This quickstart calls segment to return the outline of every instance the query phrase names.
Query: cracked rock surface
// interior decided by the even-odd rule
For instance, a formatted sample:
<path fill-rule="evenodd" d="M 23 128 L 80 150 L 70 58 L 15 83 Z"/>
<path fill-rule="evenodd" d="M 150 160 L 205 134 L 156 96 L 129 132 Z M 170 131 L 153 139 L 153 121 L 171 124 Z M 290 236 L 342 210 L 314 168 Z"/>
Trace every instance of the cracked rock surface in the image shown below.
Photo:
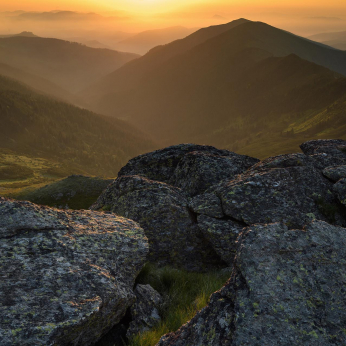
<path fill-rule="evenodd" d="M 346 229 L 330 225 L 321 221 L 314 221 L 304 230 L 290 230 L 282 223 L 252 226 L 242 233 L 237 242 L 237 253 L 231 278 L 221 290 L 213 294 L 207 307 L 203 309 L 190 321 L 174 333 L 168 334 L 161 338 L 157 346 L 212 346 L 217 345 L 238 346 L 242 345 L 255 346 L 263 345 L 280 346 L 299 345 L 334 346 L 346 344 L 346 335 L 345 331 L 346 313 Z"/>
<path fill-rule="evenodd" d="M 95 342 L 121 319 L 130 305 L 134 304 L 135 298 L 132 290 L 135 278 L 145 262 L 148 251 L 148 242 L 143 230 L 133 221 L 110 214 L 88 211 L 64 211 L 40 206 L 27 202 L 21 202 L 0 198 L 0 342 L 2 346 L 60 345 L 85 346 Z"/>

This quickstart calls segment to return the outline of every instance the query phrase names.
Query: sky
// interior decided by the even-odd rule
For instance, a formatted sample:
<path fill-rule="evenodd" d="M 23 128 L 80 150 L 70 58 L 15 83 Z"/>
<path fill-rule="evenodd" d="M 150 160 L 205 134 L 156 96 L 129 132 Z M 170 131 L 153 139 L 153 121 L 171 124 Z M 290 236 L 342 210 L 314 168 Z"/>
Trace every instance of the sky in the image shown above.
<path fill-rule="evenodd" d="M 195 28 L 225 23 L 241 17 L 253 20 L 265 21 L 270 24 L 295 33 L 306 36 L 321 32 L 339 31 L 346 30 L 346 0 L 340 0 L 189 0 L 76 0 L 72 1 L 60 0 L 0 0 L 0 11 L 34 11 L 39 12 L 60 10 L 75 11 L 83 13 L 94 12 L 101 15 L 102 17 L 87 20 L 83 22 L 79 20 L 66 22 L 63 29 L 60 21 L 40 18 L 17 17 L 13 14 L 3 14 L 0 24 L 0 32 L 5 33 L 13 33 L 18 30 L 35 31 L 41 34 L 53 34 L 58 30 L 63 34 L 66 30 L 77 35 L 77 31 L 86 30 L 87 27 L 96 30 L 135 32 L 178 25 Z"/>

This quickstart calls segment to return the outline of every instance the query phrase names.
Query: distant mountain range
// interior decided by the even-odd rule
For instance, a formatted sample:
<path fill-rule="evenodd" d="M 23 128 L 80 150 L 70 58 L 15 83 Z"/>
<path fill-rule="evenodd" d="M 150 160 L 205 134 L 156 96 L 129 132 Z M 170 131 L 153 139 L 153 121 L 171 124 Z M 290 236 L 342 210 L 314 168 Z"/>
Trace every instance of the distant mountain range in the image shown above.
<path fill-rule="evenodd" d="M 15 36 L 0 39 L 0 63 L 5 64 L 28 73 L 47 80 L 59 87 L 64 89 L 68 92 L 75 92 L 96 81 L 100 78 L 115 70 L 124 64 L 138 57 L 136 54 L 119 52 L 107 49 L 98 49 L 92 48 L 76 43 L 50 38 Z M 29 80 L 24 80 L 29 84 Z"/>
<path fill-rule="evenodd" d="M 117 49 L 124 51 L 135 52 L 133 53 L 143 54 L 147 53 L 151 49 L 160 45 L 167 44 L 178 39 L 182 39 L 189 35 L 198 29 L 191 29 L 180 26 L 176 26 L 163 29 L 151 30 L 141 32 L 128 38 L 121 41 L 116 44 Z"/>
<path fill-rule="evenodd" d="M 39 37 L 37 36 L 31 32 L 23 31 L 23 32 L 16 34 L 0 35 L 0 38 L 17 37 L 17 36 L 24 37 Z"/>
<path fill-rule="evenodd" d="M 91 107 L 100 112 L 130 120 L 135 125 L 150 133 L 164 144 L 170 144 L 189 141 L 211 144 L 232 149 L 244 148 L 264 137 L 271 138 L 275 137 L 279 144 L 287 141 L 290 135 L 320 135 L 317 129 L 327 131 L 337 116 L 331 111 L 336 104 L 342 105 L 342 98 L 346 93 L 346 53 L 259 22 L 253 22 L 241 19 L 228 24 L 202 29 L 185 38 L 151 50 L 148 54 L 125 65 L 85 90 L 82 94 L 91 102 Z M 322 112 L 325 118 L 315 117 Z"/>
<path fill-rule="evenodd" d="M 340 31 L 342 32 L 337 32 L 325 33 L 317 34 L 309 37 L 309 39 L 319 42 L 341 50 L 346 50 L 346 31 Z"/>

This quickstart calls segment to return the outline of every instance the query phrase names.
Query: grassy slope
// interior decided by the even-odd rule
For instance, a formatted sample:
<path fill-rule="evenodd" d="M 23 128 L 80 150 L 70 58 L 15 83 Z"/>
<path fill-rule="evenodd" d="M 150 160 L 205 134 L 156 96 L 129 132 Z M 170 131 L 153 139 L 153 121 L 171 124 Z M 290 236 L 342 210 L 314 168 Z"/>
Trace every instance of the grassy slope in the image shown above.
<path fill-rule="evenodd" d="M 39 94 L 11 79 L 0 77 L 0 119 L 1 123 L 0 132 L 0 184 L 3 194 L 25 186 L 41 184 L 73 173 L 114 177 L 122 166 L 131 158 L 141 153 L 154 149 L 154 143 L 138 130 L 124 122 L 116 119 L 98 115 L 86 110 L 75 107 Z"/>
<path fill-rule="evenodd" d="M 88 209 L 97 199 L 106 188 L 112 181 L 112 179 L 103 179 L 95 177 L 88 177 L 80 175 L 73 175 L 37 189 L 27 189 L 11 196 L 15 198 L 15 199 L 26 200 L 39 204 L 60 208 L 79 209 Z"/>

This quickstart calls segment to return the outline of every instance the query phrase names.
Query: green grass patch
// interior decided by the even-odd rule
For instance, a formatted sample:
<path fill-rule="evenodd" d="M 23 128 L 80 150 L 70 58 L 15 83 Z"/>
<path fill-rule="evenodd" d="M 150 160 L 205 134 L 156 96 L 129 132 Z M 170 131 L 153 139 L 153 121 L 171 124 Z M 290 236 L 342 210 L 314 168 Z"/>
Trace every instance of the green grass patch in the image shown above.
<path fill-rule="evenodd" d="M 208 304 L 210 295 L 221 288 L 225 283 L 230 275 L 222 271 L 215 271 L 211 273 L 193 273 L 168 267 L 161 268 L 157 268 L 151 264 L 147 264 L 137 278 L 137 283 L 145 284 L 149 284 L 163 296 L 164 302 L 160 310 L 162 321 L 156 327 L 151 330 L 138 335 L 128 342 L 130 346 L 151 346 L 156 345 L 159 340 L 164 334 L 175 331 L 192 318 L 197 312 Z"/>

